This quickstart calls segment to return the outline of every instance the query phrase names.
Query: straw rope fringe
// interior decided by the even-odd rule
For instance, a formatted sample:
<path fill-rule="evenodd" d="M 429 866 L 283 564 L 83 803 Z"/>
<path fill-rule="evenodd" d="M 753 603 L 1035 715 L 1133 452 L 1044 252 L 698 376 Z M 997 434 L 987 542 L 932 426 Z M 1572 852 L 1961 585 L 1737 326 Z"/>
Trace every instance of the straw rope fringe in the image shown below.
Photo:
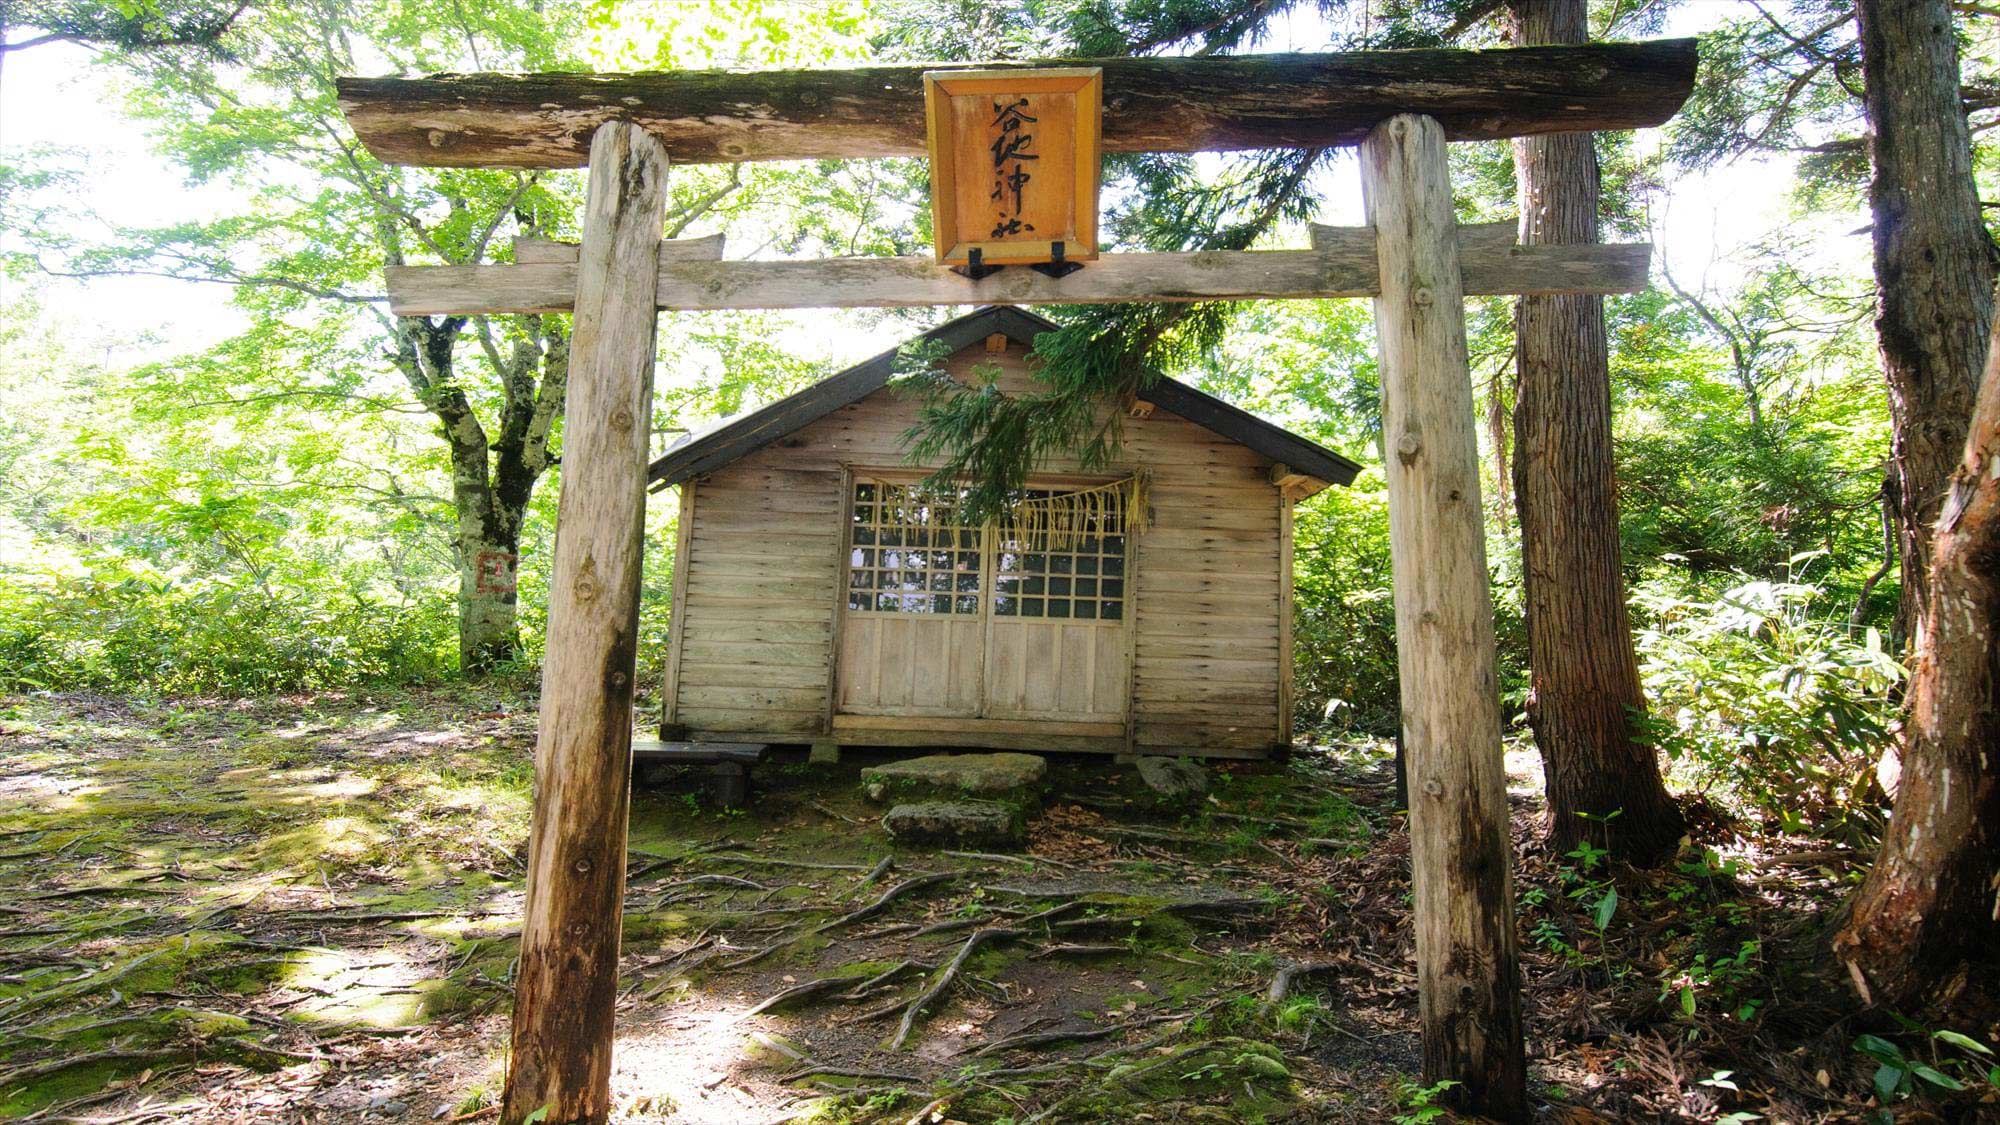
<path fill-rule="evenodd" d="M 1119 528 L 1128 535 L 1145 532 L 1150 505 L 1150 474 L 1142 471 L 1127 479 L 1089 488 L 1022 501 L 1012 506 L 1000 522 L 1001 537 L 1044 550 L 1057 551 L 1070 550 L 1083 538 L 1105 534 L 1110 528 Z"/>
<path fill-rule="evenodd" d="M 1150 472 L 1142 470 L 1127 478 L 1092 487 L 1018 501 L 997 523 L 1002 540 L 1018 542 L 1037 550 L 1060 551 L 1072 549 L 1082 539 L 1109 533 L 1140 534 L 1147 530 L 1150 514 Z M 955 498 L 935 496 L 914 486 L 877 482 L 882 500 L 898 513 L 894 522 L 913 530 L 947 530 L 959 526 Z"/>

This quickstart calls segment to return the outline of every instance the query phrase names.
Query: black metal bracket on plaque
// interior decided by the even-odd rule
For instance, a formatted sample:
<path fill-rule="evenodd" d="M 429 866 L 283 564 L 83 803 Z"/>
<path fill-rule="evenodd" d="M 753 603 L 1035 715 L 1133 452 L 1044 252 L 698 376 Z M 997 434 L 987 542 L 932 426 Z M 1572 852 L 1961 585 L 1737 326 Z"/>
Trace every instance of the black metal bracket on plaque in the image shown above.
<path fill-rule="evenodd" d="M 1052 243 L 1052 260 L 1047 263 L 1035 264 L 1028 267 L 1052 278 L 1061 278 L 1082 269 L 1082 263 L 1066 261 L 1064 241 L 1058 240 Z"/>
<path fill-rule="evenodd" d="M 1001 271 L 1005 266 L 991 266 L 984 264 L 982 248 L 974 247 L 968 252 L 968 260 L 965 265 L 949 267 L 951 271 L 976 281 Z"/>

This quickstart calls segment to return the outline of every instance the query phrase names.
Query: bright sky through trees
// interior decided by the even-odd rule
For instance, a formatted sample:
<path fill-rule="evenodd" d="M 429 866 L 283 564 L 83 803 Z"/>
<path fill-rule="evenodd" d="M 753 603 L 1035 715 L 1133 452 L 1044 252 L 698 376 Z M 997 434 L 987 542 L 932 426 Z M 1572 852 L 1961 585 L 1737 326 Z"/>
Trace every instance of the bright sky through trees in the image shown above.
<path fill-rule="evenodd" d="M 42 147 L 72 150 L 85 174 L 72 201 L 113 222 L 134 227 L 209 218 L 232 207 L 232 193 L 220 184 L 190 188 L 170 165 L 153 154 L 142 127 L 125 116 L 117 86 L 82 47 L 57 44 L 11 55 L 0 78 L 0 154 Z M 1735 254 L 1778 228 L 1809 236 L 1820 266 L 1858 273 L 1866 269 L 1868 246 L 1860 211 L 1797 216 L 1789 198 L 1795 158 L 1776 155 L 1744 159 L 1677 180 L 1670 201 L 1663 195 L 1654 216 L 1658 248 L 1684 285 L 1698 285 L 1705 274 L 1725 287 L 1743 273 Z M 73 282 L 31 281 L 52 317 L 116 344 L 147 355 L 205 348 L 240 330 L 244 323 L 222 286 L 152 278 L 98 278 Z M 740 56 L 770 57 L 773 29 L 781 33 L 787 2 L 722 5 L 624 4 L 612 6 L 617 24 L 600 29 L 591 47 L 604 69 L 641 66 L 664 53 L 687 66 L 731 65 Z M 845 362 L 867 356 L 897 336 L 895 332 L 826 332 L 829 317 L 861 327 L 879 314 L 840 312 L 774 318 L 790 325 L 777 342 L 806 359 Z M 1359 182 L 1350 155 L 1323 171 L 1328 204 L 1323 219 L 1336 224 L 1360 224 Z M 1278 23 L 1260 51 L 1322 50 L 1328 37 L 1317 12 L 1303 7 Z M 1696 35 L 1731 16 L 1731 5 L 1698 2 L 1678 9 L 1663 34 Z M 826 47 L 786 62 L 816 66 L 859 60 L 866 45 L 859 34 L 825 57 Z M 13 299 L 23 284 L 0 277 L 0 299 Z"/>

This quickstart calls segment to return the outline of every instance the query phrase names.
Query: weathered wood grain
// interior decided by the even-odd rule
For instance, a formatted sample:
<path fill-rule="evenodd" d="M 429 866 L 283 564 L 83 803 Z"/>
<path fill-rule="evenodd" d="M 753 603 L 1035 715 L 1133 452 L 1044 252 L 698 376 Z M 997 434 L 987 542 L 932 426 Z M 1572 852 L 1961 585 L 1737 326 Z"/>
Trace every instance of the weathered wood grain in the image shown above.
<path fill-rule="evenodd" d="M 668 160 L 657 140 L 634 125 L 612 122 L 598 129 L 591 145 L 591 167 L 578 274 L 561 492 L 550 586 L 547 650 L 543 671 L 526 897 L 513 1011 L 512 1050 L 501 1120 L 516 1123 L 543 1108 L 549 1121 L 603 1122 L 608 1115 L 629 801 L 633 697 L 657 314 L 654 305 Z"/>
<path fill-rule="evenodd" d="M 1676 111 L 1691 91 L 1698 59 L 1694 39 L 1500 50 L 1429 50 L 1072 60 L 977 64 L 981 68 L 1085 65 L 1103 68 L 1102 144 L 1105 152 L 1191 152 L 1358 144 L 1374 124 L 1395 112 L 1422 112 L 1439 119 L 1452 140 L 1483 140 L 1544 132 L 1621 130 L 1660 124 Z M 828 158 L 922 156 L 925 146 L 923 66 L 882 66 L 831 70 L 697 71 L 633 74 L 460 74 L 418 78 L 342 78 L 337 85 L 341 107 L 368 151 L 388 163 L 441 166 L 571 167 L 583 164 L 594 129 L 608 120 L 630 120 L 657 134 L 678 162 L 691 164 Z"/>
<path fill-rule="evenodd" d="M 883 307 L 985 304 L 1090 304 L 1127 302 L 1370 297 L 1380 290 L 1372 229 L 1322 227 L 1314 232 L 1319 249 L 1110 254 L 1062 279 L 1015 267 L 974 282 L 925 257 L 768 261 L 662 261 L 657 292 L 659 308 L 686 310 Z M 1475 236 L 1464 249 L 1465 290 L 1473 295 L 1635 292 L 1646 288 L 1651 247 L 1645 244 L 1526 247 Z M 573 306 L 575 266 L 539 261 L 533 264 L 388 267 L 390 309 L 397 315 L 561 312 Z"/>
<path fill-rule="evenodd" d="M 1445 137 L 1437 121 L 1404 114 L 1382 123 L 1361 147 L 1360 160 L 1367 214 L 1378 231 L 1383 291 L 1374 304 L 1379 339 L 1403 741 L 1409 772 L 1412 868 L 1425 1083 L 1453 1080 L 1458 1104 L 1472 1112 L 1509 1121 L 1528 1121 L 1506 794 L 1502 766 L 1495 644 L 1459 259 Z"/>

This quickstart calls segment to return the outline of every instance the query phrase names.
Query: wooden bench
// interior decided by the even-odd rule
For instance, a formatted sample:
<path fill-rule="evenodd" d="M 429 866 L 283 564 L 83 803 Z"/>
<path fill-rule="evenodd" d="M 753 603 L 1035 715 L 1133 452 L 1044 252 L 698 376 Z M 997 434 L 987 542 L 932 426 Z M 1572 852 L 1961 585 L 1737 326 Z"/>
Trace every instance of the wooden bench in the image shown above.
<path fill-rule="evenodd" d="M 739 807 L 747 800 L 749 767 L 767 760 L 770 744 L 673 741 L 634 739 L 632 747 L 634 769 L 643 766 L 709 766 L 707 788 L 712 798 L 722 807 Z"/>

